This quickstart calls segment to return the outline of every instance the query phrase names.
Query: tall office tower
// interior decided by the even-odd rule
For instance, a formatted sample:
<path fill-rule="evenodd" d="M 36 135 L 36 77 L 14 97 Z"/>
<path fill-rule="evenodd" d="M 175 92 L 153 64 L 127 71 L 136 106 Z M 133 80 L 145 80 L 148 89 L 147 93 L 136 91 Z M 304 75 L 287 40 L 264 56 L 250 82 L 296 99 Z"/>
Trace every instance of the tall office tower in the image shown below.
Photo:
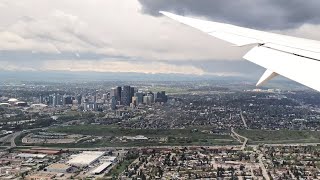
<path fill-rule="evenodd" d="M 47 105 L 53 105 L 53 98 L 54 96 L 53 95 L 49 95 L 48 101 Z"/>
<path fill-rule="evenodd" d="M 137 97 L 137 104 L 142 104 L 143 102 L 143 96 L 145 95 L 141 92 L 137 92 L 136 94 L 135 92 L 135 97 Z"/>
<path fill-rule="evenodd" d="M 151 98 L 151 103 L 154 103 L 154 93 L 152 92 L 148 92 L 147 95 L 148 96 Z"/>
<path fill-rule="evenodd" d="M 110 101 L 112 102 L 110 102 L 111 108 L 112 110 L 116 110 L 117 101 L 115 96 L 112 96 Z"/>
<path fill-rule="evenodd" d="M 154 101 L 157 102 L 161 102 L 162 98 L 161 100 L 161 94 L 162 93 L 158 92 L 154 94 Z"/>
<path fill-rule="evenodd" d="M 121 98 L 122 88 L 118 86 L 117 88 L 116 86 L 116 96 L 115 96 L 117 101 L 121 101 Z"/>
<path fill-rule="evenodd" d="M 108 98 L 108 94 L 103 94 L 102 97 L 103 100 L 107 100 Z M 110 97 L 112 97 L 111 95 Z M 110 92 L 110 94 L 111 94 L 111 93 Z M 113 96 L 114 96 L 114 95 L 113 94 Z"/>
<path fill-rule="evenodd" d="M 63 105 L 63 96 L 62 96 L 58 94 L 56 96 L 56 104 L 59 105 Z"/>
<path fill-rule="evenodd" d="M 129 86 L 123 86 L 121 93 L 121 104 L 127 106 L 129 106 L 131 102 L 132 99 L 131 94 L 131 87 Z"/>
<path fill-rule="evenodd" d="M 77 94 L 76 101 L 77 99 L 77 103 L 79 106 L 82 102 L 82 95 L 80 93 L 78 96 Z"/>
<path fill-rule="evenodd" d="M 165 102 L 165 104 L 168 100 L 168 96 L 167 96 L 165 91 L 161 91 L 161 94 L 163 102 Z"/>
<path fill-rule="evenodd" d="M 113 95 L 116 99 L 117 93 L 117 88 L 111 88 L 110 93 L 110 99 Z"/>
<path fill-rule="evenodd" d="M 67 98 L 67 95 L 66 94 L 62 96 L 62 105 L 65 106 L 66 104 L 67 99 L 66 101 Z"/>
<path fill-rule="evenodd" d="M 133 87 L 131 87 L 130 90 L 130 94 L 131 98 L 134 96 L 135 92 L 135 88 Z"/>
<path fill-rule="evenodd" d="M 55 93 L 53 96 L 53 100 L 52 104 L 55 108 L 57 105 L 57 95 Z"/>
<path fill-rule="evenodd" d="M 167 96 L 165 91 L 161 91 L 161 94 L 163 102 L 168 102 L 168 96 Z"/>
<path fill-rule="evenodd" d="M 72 97 L 67 95 L 64 95 L 63 98 L 63 105 L 71 105 L 72 103 Z"/>
<path fill-rule="evenodd" d="M 92 105 L 92 109 L 93 111 L 97 111 L 98 107 L 97 103 L 93 103 Z"/>
<path fill-rule="evenodd" d="M 39 97 L 39 103 L 42 104 L 43 102 L 43 98 L 41 94 Z"/>
<path fill-rule="evenodd" d="M 143 97 L 143 103 L 147 105 L 151 105 L 153 101 L 153 96 L 149 95 L 147 95 Z"/>
<path fill-rule="evenodd" d="M 89 103 L 85 102 L 84 101 L 83 106 L 84 111 L 88 111 L 88 104 Z"/>
<path fill-rule="evenodd" d="M 165 91 L 160 91 L 162 92 L 157 92 L 155 95 L 154 100 L 155 98 L 155 102 L 167 102 L 167 97 L 165 93 Z"/>
<path fill-rule="evenodd" d="M 49 96 L 43 97 L 42 102 L 44 104 L 49 105 L 50 103 L 50 94 Z"/>
<path fill-rule="evenodd" d="M 138 97 L 134 96 L 133 98 L 132 96 L 132 103 L 131 103 L 134 107 L 138 105 Z"/>

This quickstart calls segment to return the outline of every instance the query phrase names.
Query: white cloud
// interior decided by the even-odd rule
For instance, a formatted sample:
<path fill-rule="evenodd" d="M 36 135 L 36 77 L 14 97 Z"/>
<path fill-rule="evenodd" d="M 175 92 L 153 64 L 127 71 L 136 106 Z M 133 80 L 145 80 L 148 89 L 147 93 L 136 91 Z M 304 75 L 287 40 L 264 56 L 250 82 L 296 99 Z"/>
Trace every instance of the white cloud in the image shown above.
<path fill-rule="evenodd" d="M 97 61 L 87 60 L 77 61 L 71 60 L 59 60 L 57 61 L 45 61 L 41 67 L 39 67 L 43 70 L 66 71 L 80 71 L 103 72 L 128 72 L 151 73 L 167 73 L 190 74 L 194 74 L 201 75 L 205 72 L 199 68 L 196 68 L 192 66 L 181 66 L 163 63 L 164 62 L 140 62 L 140 63 L 124 61 L 114 60 L 101 60 Z"/>
<path fill-rule="evenodd" d="M 281 32 L 292 36 L 294 36 L 304 38 L 316 40 L 319 40 L 320 42 L 320 35 L 319 33 L 320 29 L 320 25 L 309 24 L 305 24 L 295 29 L 291 29 L 283 31 Z"/>
<path fill-rule="evenodd" d="M 36 71 L 35 67 L 33 66 L 26 66 L 21 64 L 21 65 L 7 61 L 0 61 L 0 70 L 11 71 Z"/>
<path fill-rule="evenodd" d="M 8 50 L 13 52 L 26 51 L 34 52 L 55 53 L 72 52 L 79 57 L 82 53 L 101 54 L 108 56 L 128 57 L 132 61 L 126 62 L 121 59 L 106 59 L 68 60 L 52 61 L 45 59 L 31 62 L 26 65 L 19 62 L 3 63 L 2 69 L 21 70 L 26 68 L 30 70 L 59 70 L 82 71 L 117 72 L 173 73 L 198 74 L 204 74 L 203 69 L 190 65 L 183 66 L 170 64 L 166 61 L 191 60 L 235 60 L 240 59 L 247 49 L 234 47 L 229 44 L 208 36 L 189 27 L 180 24 L 165 17 L 154 17 L 141 13 L 141 6 L 137 0 L 54 0 L 29 0 L 25 1 L 7 0 L 0 3 L 0 50 Z M 311 36 L 316 36 L 316 28 L 310 27 L 302 27 L 297 33 L 315 33 Z M 143 63 L 137 61 L 133 59 L 142 59 Z M 222 69 L 219 73 L 224 74 Z"/>
<path fill-rule="evenodd" d="M 90 60 L 83 60 L 79 61 L 75 60 L 47 60 L 35 65 L 36 64 L 22 62 L 18 62 L 0 61 L 0 69 L 8 71 L 15 71 L 19 70 L 28 71 L 68 71 L 79 72 L 83 71 L 94 72 L 130 72 L 147 73 L 154 74 L 161 73 L 184 74 L 191 74 L 202 75 L 206 73 L 203 70 L 189 65 L 174 65 L 161 62 L 138 62 L 113 60 L 107 59 L 109 60 L 98 60 L 94 61 Z"/>
<path fill-rule="evenodd" d="M 33 50 L 46 52 L 63 51 L 96 52 L 116 55 L 120 55 L 137 57 L 147 59 L 168 59 L 237 59 L 241 55 L 243 51 L 233 48 L 227 44 L 209 37 L 199 32 L 188 27 L 184 26 L 164 17 L 158 18 L 146 15 L 140 12 L 140 4 L 135 0 L 85 0 L 81 1 L 73 0 L 67 1 L 29 0 L 28 3 L 23 3 L 13 0 L 8 5 L 13 11 L 2 12 L 6 17 L 11 16 L 17 18 L 12 18 L 9 26 L 1 27 L 2 31 L 0 34 L 0 49 L 19 50 Z M 13 44 L 11 38 L 16 38 Z M 21 11 L 15 11 L 19 7 Z"/>

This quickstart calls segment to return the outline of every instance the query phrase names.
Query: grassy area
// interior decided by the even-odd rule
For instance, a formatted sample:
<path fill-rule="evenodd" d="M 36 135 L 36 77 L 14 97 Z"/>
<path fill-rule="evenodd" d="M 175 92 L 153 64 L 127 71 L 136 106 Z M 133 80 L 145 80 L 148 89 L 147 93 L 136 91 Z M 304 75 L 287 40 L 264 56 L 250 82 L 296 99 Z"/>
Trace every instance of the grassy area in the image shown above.
<path fill-rule="evenodd" d="M 267 143 L 320 143 L 320 132 L 310 131 L 287 130 L 272 130 L 274 131 L 268 130 L 237 130 L 237 133 L 248 138 L 250 144 Z"/>
<path fill-rule="evenodd" d="M 126 170 L 126 168 L 136 159 L 130 159 L 128 160 L 124 160 L 124 161 L 119 163 L 110 170 L 109 173 L 106 174 L 106 176 L 117 177 L 125 170 Z"/>
<path fill-rule="evenodd" d="M 200 130 L 196 132 L 191 132 L 193 128 L 185 129 L 127 129 L 121 128 L 117 126 L 99 125 L 79 125 L 75 126 L 57 127 L 49 129 L 49 131 L 54 132 L 62 133 L 77 134 L 89 135 L 100 136 L 131 136 L 142 135 L 150 137 L 168 136 L 181 137 L 198 137 L 199 139 L 203 138 L 205 139 L 209 137 L 211 138 L 220 139 L 231 139 L 231 137 L 227 135 L 212 135 L 205 133 L 200 132 Z"/>
<path fill-rule="evenodd" d="M 233 139 L 228 135 L 214 135 L 206 133 L 201 132 L 201 128 L 199 131 L 191 131 L 194 129 L 128 129 L 124 129 L 117 126 L 95 125 L 76 125 L 78 126 L 57 127 L 49 129 L 50 132 L 66 133 L 73 134 L 79 134 L 97 136 L 102 136 L 106 137 L 94 142 L 86 142 L 75 144 L 44 145 L 42 146 L 70 147 L 68 148 L 75 147 L 85 148 L 88 147 L 112 147 L 153 146 L 188 146 L 197 145 L 202 146 L 221 145 L 238 144 L 238 142 Z M 150 141 L 130 141 L 130 140 L 126 142 L 112 141 L 115 137 L 130 136 L 136 136 L 139 135 L 143 135 L 150 138 L 168 138 L 167 142 L 159 142 L 158 140 Z M 206 127 L 202 129 L 209 129 Z"/>
<path fill-rule="evenodd" d="M 187 93 L 188 92 L 187 89 L 180 88 L 176 87 L 150 87 L 149 90 L 153 92 L 159 92 L 164 91 L 168 94 L 184 93 Z"/>
<path fill-rule="evenodd" d="M 22 133 L 14 139 L 16 145 L 18 146 L 22 146 L 23 145 L 22 140 L 25 135 L 26 137 L 26 133 Z"/>

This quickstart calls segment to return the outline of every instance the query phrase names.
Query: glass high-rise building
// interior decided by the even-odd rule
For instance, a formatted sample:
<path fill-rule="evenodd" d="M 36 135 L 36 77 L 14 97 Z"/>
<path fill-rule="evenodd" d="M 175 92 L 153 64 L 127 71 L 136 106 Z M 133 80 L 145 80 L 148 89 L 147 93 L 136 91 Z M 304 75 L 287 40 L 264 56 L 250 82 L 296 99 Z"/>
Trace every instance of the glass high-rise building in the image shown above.
<path fill-rule="evenodd" d="M 142 104 L 143 103 L 143 99 L 144 93 L 140 92 L 136 92 L 138 93 L 135 93 L 135 97 L 137 97 L 137 104 Z"/>
<path fill-rule="evenodd" d="M 123 86 L 121 93 L 121 104 L 127 106 L 129 106 L 131 102 L 132 98 L 132 97 L 131 93 L 132 95 L 131 87 L 129 86 Z"/>
<path fill-rule="evenodd" d="M 117 101 L 121 101 L 121 96 L 122 88 L 118 86 L 117 88 L 116 86 L 116 95 L 115 96 Z"/>

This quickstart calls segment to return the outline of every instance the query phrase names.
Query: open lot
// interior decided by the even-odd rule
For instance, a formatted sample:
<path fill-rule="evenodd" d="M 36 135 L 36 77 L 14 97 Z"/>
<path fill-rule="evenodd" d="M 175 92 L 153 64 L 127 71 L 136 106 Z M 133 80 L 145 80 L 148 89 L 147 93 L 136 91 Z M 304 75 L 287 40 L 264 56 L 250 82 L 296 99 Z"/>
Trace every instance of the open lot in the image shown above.
<path fill-rule="evenodd" d="M 216 145 L 220 145 L 239 144 L 231 136 L 227 135 L 215 135 L 203 132 L 201 132 L 201 129 L 194 131 L 194 129 L 125 129 L 117 126 L 99 125 L 78 125 L 76 126 L 57 127 L 47 130 L 50 132 L 63 133 L 74 134 L 89 135 L 93 137 L 101 137 L 89 142 L 87 141 L 80 142 L 76 144 L 69 144 L 73 147 L 92 147 L 125 146 L 151 146 L 184 145 L 201 145 L 205 146 Z M 141 135 L 149 138 L 149 140 L 137 140 L 119 141 L 119 138 L 126 136 L 137 136 Z M 167 139 L 161 141 L 160 139 Z M 68 146 L 66 144 L 62 146 Z"/>
<path fill-rule="evenodd" d="M 308 131 L 288 130 L 237 130 L 237 133 L 241 134 L 243 136 L 247 137 L 249 140 L 249 144 L 268 143 L 285 143 L 283 144 L 290 143 L 320 143 L 320 132 L 316 131 Z"/>

